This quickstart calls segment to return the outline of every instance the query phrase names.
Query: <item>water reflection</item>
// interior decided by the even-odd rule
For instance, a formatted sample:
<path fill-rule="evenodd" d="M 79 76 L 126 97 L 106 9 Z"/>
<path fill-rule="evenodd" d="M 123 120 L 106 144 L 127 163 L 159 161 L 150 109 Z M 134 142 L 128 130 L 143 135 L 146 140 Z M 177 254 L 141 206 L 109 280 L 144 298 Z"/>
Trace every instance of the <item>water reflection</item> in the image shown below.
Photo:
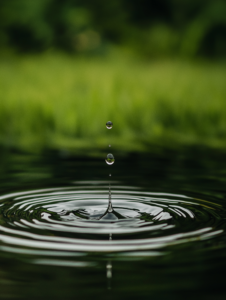
<path fill-rule="evenodd" d="M 99 219 L 105 214 L 108 203 L 108 182 L 103 180 L 109 172 L 109 166 L 103 163 L 103 154 L 96 157 L 86 157 L 62 156 L 57 152 L 50 152 L 41 157 L 17 153 L 4 159 L 8 164 L 2 164 L 0 171 L 0 239 L 1 285 L 2 297 L 7 298 L 19 295 L 24 299 L 39 298 L 71 299 L 75 296 L 89 298 L 94 296 L 101 299 L 107 280 L 110 288 L 113 280 L 114 284 L 109 294 L 116 298 L 150 297 L 164 299 L 166 294 L 173 299 L 180 299 L 186 290 L 186 295 L 195 299 L 202 297 L 212 298 L 219 294 L 219 300 L 225 297 L 223 272 L 225 268 L 225 251 L 226 247 L 225 236 L 225 171 L 222 162 L 226 158 L 221 154 L 195 151 L 195 160 L 193 155 L 170 152 L 164 153 L 164 149 L 155 153 L 146 155 L 113 153 L 117 155 L 117 163 L 110 167 L 117 181 L 113 182 L 112 196 L 114 200 L 114 210 L 118 213 L 116 220 L 103 222 Z M 206 291 L 207 286 L 214 290 L 214 295 Z M 129 163 L 133 157 L 133 167 Z"/>
<path fill-rule="evenodd" d="M 111 260 L 109 260 L 106 265 L 106 275 L 108 282 L 108 289 L 111 289 L 111 285 L 112 273 L 112 264 Z M 109 241 L 112 241 L 112 235 L 110 232 L 109 237 Z"/>

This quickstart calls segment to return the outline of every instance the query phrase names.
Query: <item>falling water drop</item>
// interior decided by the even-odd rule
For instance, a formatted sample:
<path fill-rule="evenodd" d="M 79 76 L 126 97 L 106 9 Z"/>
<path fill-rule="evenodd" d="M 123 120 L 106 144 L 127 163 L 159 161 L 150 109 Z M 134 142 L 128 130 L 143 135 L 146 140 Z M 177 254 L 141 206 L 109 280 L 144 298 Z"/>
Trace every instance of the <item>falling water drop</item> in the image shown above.
<path fill-rule="evenodd" d="M 109 120 L 106 124 L 106 128 L 109 129 L 111 129 L 113 125 L 114 124 L 110 121 Z"/>
<path fill-rule="evenodd" d="M 109 182 L 109 195 L 108 204 L 107 213 L 100 219 L 105 219 L 105 218 L 109 219 L 110 216 L 110 219 L 117 219 L 117 217 L 112 214 L 113 210 L 111 199 L 111 189 L 110 180 Z M 107 156 L 107 158 L 105 160 L 108 165 L 112 165 L 113 164 L 115 160 L 113 154 L 109 153 Z M 106 124 L 106 127 L 109 129 L 111 129 L 113 125 L 114 124 L 110 121 L 109 120 Z M 111 174 L 109 174 L 109 177 L 111 177 Z M 110 143 L 109 146 L 110 147 L 111 147 Z"/>
<path fill-rule="evenodd" d="M 108 165 L 112 165 L 115 161 L 113 154 L 109 153 L 107 156 L 107 158 L 105 160 Z"/>

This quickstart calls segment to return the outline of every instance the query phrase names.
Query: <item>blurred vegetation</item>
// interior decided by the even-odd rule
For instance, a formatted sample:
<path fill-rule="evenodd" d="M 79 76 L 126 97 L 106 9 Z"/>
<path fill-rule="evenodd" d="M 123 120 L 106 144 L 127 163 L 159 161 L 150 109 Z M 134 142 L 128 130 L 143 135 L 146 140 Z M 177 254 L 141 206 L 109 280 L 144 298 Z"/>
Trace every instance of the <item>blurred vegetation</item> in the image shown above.
<path fill-rule="evenodd" d="M 0 0 L 0 143 L 7 145 L 32 149 L 47 147 L 65 148 L 94 146 L 105 147 L 111 142 L 115 146 L 133 149 L 143 149 L 152 142 L 167 144 L 180 143 L 197 143 L 226 147 L 226 106 L 225 102 L 226 90 L 226 0 L 116 0 L 112 1 L 96 0 Z M 112 119 L 115 130 L 106 131 L 105 122 Z"/>
<path fill-rule="evenodd" d="M 193 57 L 201 55 L 212 57 L 221 57 L 226 55 L 226 0 L 220 0 L 116 0 L 112 1 L 96 0 L 0 0 L 0 48 L 6 50 L 11 49 L 21 52 L 39 52 L 51 48 L 59 48 L 71 52 L 89 52 L 103 53 L 109 44 L 125 45 L 140 54 L 148 57 L 163 56 L 180 56 Z"/>
<path fill-rule="evenodd" d="M 226 147 L 226 63 L 188 62 L 176 60 L 143 61 L 116 54 L 103 58 L 78 58 L 66 55 L 49 53 L 49 54 L 12 57 L 1 59 L 0 78 L 0 142 L 10 146 L 26 147 L 34 150 L 44 147 L 69 148 L 82 147 L 102 147 L 106 148 L 109 143 L 119 148 L 136 149 L 142 149 L 154 142 L 171 145 L 178 143 L 188 144 L 192 143 Z M 106 130 L 105 122 L 112 119 L 114 126 L 112 130 Z"/>

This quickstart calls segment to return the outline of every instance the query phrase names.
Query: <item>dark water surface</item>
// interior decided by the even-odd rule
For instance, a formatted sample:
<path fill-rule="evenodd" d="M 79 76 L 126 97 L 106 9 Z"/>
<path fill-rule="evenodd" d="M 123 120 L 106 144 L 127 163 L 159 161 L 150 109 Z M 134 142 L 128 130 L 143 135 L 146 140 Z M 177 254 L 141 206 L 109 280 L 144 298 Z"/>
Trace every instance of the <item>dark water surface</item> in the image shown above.
<path fill-rule="evenodd" d="M 44 151 L 42 155 L 37 155 L 1 149 L 0 154 L 0 299 L 8 299 L 136 299 L 226 299 L 225 281 L 226 259 L 226 156 L 223 152 L 206 148 L 194 148 L 174 150 L 152 147 L 149 153 L 138 153 L 114 152 L 115 164 L 109 167 L 104 160 L 107 153 L 85 151 L 81 153 L 73 154 L 67 151 Z M 107 215 L 109 174 L 110 172 L 112 202 L 114 211 Z"/>

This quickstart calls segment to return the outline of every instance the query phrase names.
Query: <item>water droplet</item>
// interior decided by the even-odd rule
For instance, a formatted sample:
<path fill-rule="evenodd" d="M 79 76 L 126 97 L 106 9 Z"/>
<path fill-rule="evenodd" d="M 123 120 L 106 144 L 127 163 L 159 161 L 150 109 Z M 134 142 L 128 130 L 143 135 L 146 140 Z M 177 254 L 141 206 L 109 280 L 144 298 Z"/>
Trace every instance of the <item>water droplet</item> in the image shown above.
<path fill-rule="evenodd" d="M 107 129 L 111 129 L 113 125 L 114 124 L 110 121 L 109 120 L 106 124 Z"/>
<path fill-rule="evenodd" d="M 111 176 L 111 174 L 108 175 Z"/>
<path fill-rule="evenodd" d="M 111 147 L 111 145 L 108 146 Z"/>
<path fill-rule="evenodd" d="M 112 165 L 113 164 L 115 160 L 113 154 L 110 154 L 110 152 L 107 156 L 107 158 L 105 160 L 108 165 Z"/>

